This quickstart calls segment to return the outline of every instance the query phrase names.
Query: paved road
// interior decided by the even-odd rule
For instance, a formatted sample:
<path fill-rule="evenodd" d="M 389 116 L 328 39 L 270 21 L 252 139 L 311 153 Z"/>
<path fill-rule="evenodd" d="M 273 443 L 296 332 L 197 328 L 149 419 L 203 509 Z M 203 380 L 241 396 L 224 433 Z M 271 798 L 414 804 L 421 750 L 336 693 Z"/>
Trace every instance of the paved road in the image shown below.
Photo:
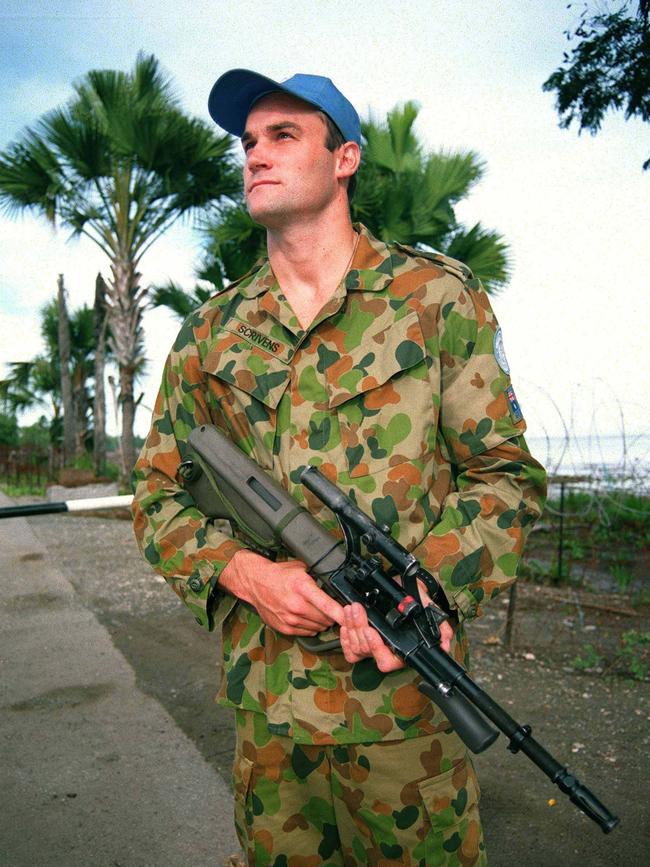
<path fill-rule="evenodd" d="M 129 521 L 53 514 L 19 522 L 0 520 L 0 682 L 12 684 L 0 699 L 1 764 L 10 770 L 0 778 L 0 867 L 91 865 L 221 867 L 224 855 L 236 851 L 231 829 L 232 808 L 223 779 L 229 779 L 234 739 L 232 712 L 211 702 L 220 678 L 218 636 L 201 630 L 167 586 L 140 558 Z M 503 738 L 476 759 L 483 792 L 481 806 L 491 867 L 645 867 L 650 849 L 650 815 L 645 795 L 650 768 L 650 683 L 580 674 L 562 664 L 617 620 L 588 608 L 583 631 L 570 626 L 566 616 L 576 612 L 552 601 L 555 591 L 523 584 L 519 594 L 517 654 L 505 654 L 489 640 L 503 630 L 505 605 L 497 600 L 472 628 L 476 677 L 519 721 L 532 721 L 537 738 L 561 761 L 565 761 L 622 819 L 621 827 L 606 837 L 562 796 L 525 757 L 509 755 Z M 621 617 L 614 633 L 626 629 L 650 630 L 650 619 Z"/>
<path fill-rule="evenodd" d="M 24 519 L 0 520 L 0 663 L 3 683 L 0 701 L 0 745 L 3 773 L 0 788 L 0 863 L 5 867 L 172 867 L 219 865 L 238 848 L 231 823 L 231 795 L 222 778 L 207 762 L 158 701 L 139 690 L 132 668 L 111 641 L 107 631 L 82 603 L 69 582 L 59 572 Z M 0 493 L 0 506 L 10 502 Z"/>

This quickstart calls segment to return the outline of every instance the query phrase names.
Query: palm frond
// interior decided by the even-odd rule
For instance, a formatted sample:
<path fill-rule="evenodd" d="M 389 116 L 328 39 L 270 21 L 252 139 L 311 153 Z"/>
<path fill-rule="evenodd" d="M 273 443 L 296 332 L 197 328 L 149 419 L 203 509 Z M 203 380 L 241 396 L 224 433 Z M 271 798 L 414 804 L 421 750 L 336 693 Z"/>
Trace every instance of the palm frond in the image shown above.
<path fill-rule="evenodd" d="M 475 184 L 480 180 L 484 173 L 484 164 L 474 151 L 460 153 L 440 152 L 431 154 L 427 159 L 423 179 L 425 188 L 432 204 L 445 201 L 453 205 L 468 195 Z"/>
<path fill-rule="evenodd" d="M 10 215 L 26 210 L 42 213 L 50 222 L 54 222 L 58 213 L 60 197 L 64 195 L 67 187 L 63 170 L 58 161 L 56 153 L 44 139 L 33 130 L 28 129 L 21 140 L 12 144 L 0 156 L 0 206 Z"/>
<path fill-rule="evenodd" d="M 494 231 L 486 230 L 478 223 L 468 230 L 459 228 L 455 233 L 444 251 L 449 255 L 466 263 L 483 284 L 488 292 L 496 295 L 510 279 L 511 269 L 511 259 L 507 245 L 501 235 Z"/>
<path fill-rule="evenodd" d="M 252 220 L 244 205 L 235 203 L 220 208 L 213 213 L 210 219 L 204 221 L 202 228 L 205 238 L 205 254 L 203 268 L 214 273 L 218 267 L 225 279 L 232 280 L 239 278 L 249 271 L 260 257 L 266 254 L 266 234 L 264 229 Z"/>
<path fill-rule="evenodd" d="M 454 209 L 456 204 L 468 195 L 484 173 L 484 163 L 475 152 L 427 152 L 416 136 L 414 125 L 419 110 L 416 103 L 408 102 L 388 113 L 386 123 L 371 119 L 362 125 L 366 145 L 351 210 L 354 219 L 360 220 L 376 235 L 386 242 L 395 241 L 440 250 L 467 262 L 483 279 L 489 291 L 496 291 L 507 282 L 509 275 L 507 245 L 498 233 L 486 231 L 479 224 L 468 231 L 458 224 Z"/>
<path fill-rule="evenodd" d="M 48 143 L 58 158 L 58 164 L 66 167 L 66 174 L 75 176 L 77 185 L 80 179 L 86 182 L 110 174 L 111 169 L 110 156 L 110 142 L 98 123 L 90 118 L 77 119 L 68 107 L 49 112 L 39 121 L 39 130 L 44 141 Z"/>
<path fill-rule="evenodd" d="M 169 281 L 168 283 L 160 286 L 151 286 L 149 293 L 150 299 L 149 304 L 151 308 L 165 307 L 171 310 L 182 322 L 198 307 L 202 305 L 214 293 L 210 290 L 197 284 L 189 291 L 184 290 L 181 286 L 173 281 Z"/>

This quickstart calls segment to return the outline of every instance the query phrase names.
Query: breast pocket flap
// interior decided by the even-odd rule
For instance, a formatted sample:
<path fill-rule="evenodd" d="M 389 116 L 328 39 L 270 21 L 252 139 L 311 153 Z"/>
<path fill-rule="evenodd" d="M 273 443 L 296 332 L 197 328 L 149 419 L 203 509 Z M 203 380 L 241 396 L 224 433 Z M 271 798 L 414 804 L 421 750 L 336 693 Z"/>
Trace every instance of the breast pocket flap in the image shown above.
<path fill-rule="evenodd" d="M 223 383 L 246 393 L 271 409 L 275 410 L 291 379 L 287 363 L 259 348 L 234 344 L 227 351 L 217 350 L 208 353 L 201 367 L 203 371 L 216 377 Z"/>
<path fill-rule="evenodd" d="M 424 340 L 419 319 L 415 312 L 382 330 L 365 338 L 362 345 L 344 354 L 327 368 L 326 374 L 330 408 L 334 408 L 360 395 L 378 388 L 400 373 L 410 369 L 424 361 L 426 357 Z"/>

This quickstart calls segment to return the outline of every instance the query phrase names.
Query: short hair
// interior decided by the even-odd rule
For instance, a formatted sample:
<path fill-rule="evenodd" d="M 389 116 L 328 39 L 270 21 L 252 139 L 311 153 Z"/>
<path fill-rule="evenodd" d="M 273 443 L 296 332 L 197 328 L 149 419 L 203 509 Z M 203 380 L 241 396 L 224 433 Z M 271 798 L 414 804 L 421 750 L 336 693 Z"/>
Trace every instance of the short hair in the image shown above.
<path fill-rule="evenodd" d="M 325 112 L 319 111 L 318 112 L 322 117 L 326 126 L 326 132 L 325 147 L 332 152 L 344 144 L 346 140 L 338 127 L 330 117 Z M 349 177 L 347 188 L 348 202 L 351 202 L 356 187 L 357 179 L 357 171 L 355 174 Z"/>

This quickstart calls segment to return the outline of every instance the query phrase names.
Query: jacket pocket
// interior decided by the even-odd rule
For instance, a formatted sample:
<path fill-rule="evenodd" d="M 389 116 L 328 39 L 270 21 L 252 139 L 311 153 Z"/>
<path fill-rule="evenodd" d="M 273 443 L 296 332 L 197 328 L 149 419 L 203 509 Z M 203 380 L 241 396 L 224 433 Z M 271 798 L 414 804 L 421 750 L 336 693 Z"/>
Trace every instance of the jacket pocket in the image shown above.
<path fill-rule="evenodd" d="M 434 448 L 437 417 L 437 402 L 433 398 L 429 377 L 425 344 L 417 314 L 413 313 L 373 336 L 361 346 L 341 356 L 326 372 L 330 408 L 336 411 L 341 432 L 341 439 L 350 476 L 354 478 L 374 473 L 389 464 L 394 465 L 419 458 Z"/>
<path fill-rule="evenodd" d="M 205 358 L 201 366 L 202 371 L 208 374 L 208 386 L 216 424 L 227 428 L 234 442 L 260 466 L 268 469 L 272 468 L 276 430 L 276 415 L 277 407 L 290 381 L 290 371 L 285 361 L 260 348 L 238 339 L 236 335 L 224 329 L 217 337 L 216 346 Z"/>
<path fill-rule="evenodd" d="M 454 863 L 475 866 L 487 864 L 478 807 L 480 792 L 477 778 L 471 762 L 465 759 L 450 770 L 436 777 L 418 783 L 419 792 L 430 822 L 430 829 L 425 839 L 426 864 L 442 865 Z"/>

